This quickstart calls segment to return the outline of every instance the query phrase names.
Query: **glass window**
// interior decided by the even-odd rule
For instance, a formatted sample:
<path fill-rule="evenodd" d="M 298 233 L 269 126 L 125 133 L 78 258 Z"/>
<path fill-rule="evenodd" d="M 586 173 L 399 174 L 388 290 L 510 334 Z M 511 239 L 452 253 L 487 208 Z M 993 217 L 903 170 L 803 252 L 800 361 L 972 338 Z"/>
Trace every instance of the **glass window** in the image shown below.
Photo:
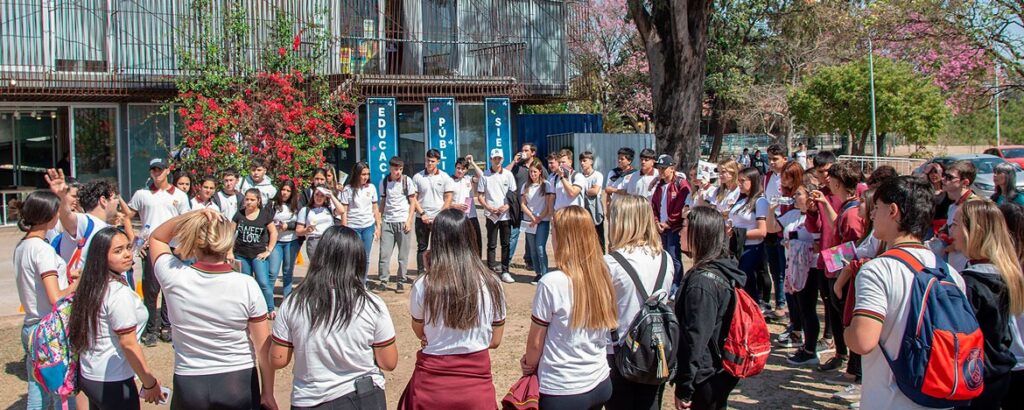
<path fill-rule="evenodd" d="M 467 155 L 473 155 L 475 162 L 487 162 L 486 154 L 485 113 L 483 104 L 459 104 L 458 109 L 458 125 L 459 129 L 458 134 L 458 157 L 464 157 Z"/>
<path fill-rule="evenodd" d="M 424 169 L 425 150 L 425 132 L 424 105 L 399 105 L 396 110 L 398 125 L 398 154 L 405 162 L 405 174 L 411 175 Z"/>
<path fill-rule="evenodd" d="M 79 181 L 84 182 L 100 178 L 106 178 L 117 179 L 117 108 L 87 108 L 74 108 L 75 174 Z"/>
<path fill-rule="evenodd" d="M 148 165 L 149 161 L 154 158 L 168 158 L 172 132 L 170 116 L 165 113 L 161 113 L 161 105 L 128 105 L 128 139 L 130 156 L 129 161 L 130 165 L 128 181 L 131 190 L 139 189 L 145 186 L 149 178 Z"/>
<path fill-rule="evenodd" d="M 56 2 L 54 9 L 56 23 L 54 55 L 56 71 L 76 71 L 101 72 L 108 71 L 106 41 L 108 22 L 108 0 L 79 0 L 71 1 L 65 0 Z"/>
<path fill-rule="evenodd" d="M 41 0 L 24 0 L 20 1 L 0 1 L 0 51 L 0 66 L 37 66 L 44 65 L 42 17 L 43 6 Z"/>

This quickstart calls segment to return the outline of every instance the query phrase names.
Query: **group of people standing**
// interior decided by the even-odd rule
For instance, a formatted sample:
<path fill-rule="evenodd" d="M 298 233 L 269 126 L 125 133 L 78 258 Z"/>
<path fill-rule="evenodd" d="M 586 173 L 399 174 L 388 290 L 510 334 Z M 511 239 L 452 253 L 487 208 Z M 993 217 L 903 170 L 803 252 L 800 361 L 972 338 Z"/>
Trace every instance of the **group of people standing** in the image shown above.
<path fill-rule="evenodd" d="M 386 304 L 375 292 L 391 289 L 391 260 L 398 249 L 397 293 L 408 284 L 411 327 L 422 347 L 398 408 L 494 408 L 490 350 L 501 345 L 507 307 L 502 281 L 511 283 L 510 260 L 521 232 L 526 234 L 526 264 L 536 275 L 529 333 L 520 364 L 523 375 L 538 375 L 541 409 L 660 409 L 665 386 L 636 383 L 623 376 L 612 358 L 635 316 L 646 303 L 639 295 L 655 295 L 671 302 L 680 327 L 673 380 L 675 408 L 722 409 L 739 380 L 722 369 L 722 348 L 736 301 L 732 287 L 741 287 L 762 305 L 764 316 L 788 326 L 775 340 L 777 347 L 794 349 L 787 362 L 833 373 L 824 380 L 849 386 L 837 396 L 872 408 L 921 407 L 901 393 L 879 346 L 896 353 L 905 327 L 912 270 L 883 256 L 892 248 L 904 251 L 925 266 L 946 268 L 968 297 L 985 338 L 984 394 L 972 402 L 973 408 L 1009 407 L 1024 389 L 1024 347 L 1019 330 L 1024 309 L 1024 213 L 1010 173 L 992 201 L 971 192 L 976 172 L 965 160 L 922 177 L 898 176 L 892 167 L 878 167 L 867 176 L 828 152 L 815 153 L 808 170 L 778 146 L 769 146 L 766 172 L 728 160 L 718 163 L 714 182 L 691 168 L 681 174 L 673 157 L 644 149 L 633 169 L 634 150 L 623 148 L 607 178 L 594 168 L 594 154 L 559 150 L 541 161 L 528 143 L 507 165 L 500 150 L 491 151 L 484 170 L 470 157 L 460 158 L 451 177 L 437 168 L 441 153 L 427 151 L 425 169 L 408 178 L 401 158 L 391 158 L 389 174 L 375 185 L 365 163 L 357 164 L 343 186 L 327 168 L 314 171 L 309 189 L 285 180 L 276 187 L 259 161 L 245 178 L 230 170 L 215 178 L 171 174 L 164 159 L 150 162 L 151 184 L 124 201 L 109 180 L 72 184 L 59 170 L 48 171 L 49 190 L 33 191 L 19 207 L 19 225 L 26 233 L 14 252 L 18 291 L 26 312 L 22 334 L 24 348 L 42 317 L 62 298 L 74 294 L 68 334 L 81 363 L 78 400 L 95 408 L 138 408 L 140 399 L 154 403 L 165 398 L 139 344 L 154 345 L 158 338 L 175 343 L 172 409 L 278 407 L 274 395 L 275 371 L 293 362 L 292 408 L 385 408 L 383 373 L 397 366 L 396 331 Z M 857 262 L 830 273 L 820 251 L 846 243 L 856 246 Z M 311 265 L 301 286 L 291 285 L 295 261 L 303 243 Z M 132 269 L 138 251 L 143 251 L 142 302 L 134 293 Z M 51 399 L 30 376 L 28 402 L 32 409 Z M 415 229 L 418 277 L 409 282 L 406 263 Z M 378 281 L 369 280 L 371 246 L 379 240 Z M 280 272 L 285 297 L 277 308 L 273 290 Z M 824 327 L 815 311 L 820 300 L 825 308 Z M 557 269 L 548 269 L 549 238 Z M 818 358 L 831 349 L 835 354 L 824 364 Z M 141 233 L 131 227 L 135 216 L 141 220 Z"/>

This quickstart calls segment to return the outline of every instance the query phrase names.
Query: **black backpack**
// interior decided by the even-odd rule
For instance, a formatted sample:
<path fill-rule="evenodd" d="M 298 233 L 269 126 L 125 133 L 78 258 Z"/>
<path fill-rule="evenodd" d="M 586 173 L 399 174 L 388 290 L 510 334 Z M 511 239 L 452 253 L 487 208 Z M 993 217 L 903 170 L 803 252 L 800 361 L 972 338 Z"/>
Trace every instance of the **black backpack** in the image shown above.
<path fill-rule="evenodd" d="M 672 380 L 676 371 L 676 343 L 679 333 L 679 324 L 672 308 L 666 305 L 669 296 L 666 291 L 655 292 L 653 297 L 644 289 L 643 284 L 633 266 L 617 251 L 610 254 L 626 271 L 636 288 L 643 305 L 630 324 L 621 344 L 616 345 L 614 355 L 615 367 L 623 378 L 632 382 L 651 385 L 660 385 Z M 662 257 L 662 265 L 655 284 L 656 289 L 665 279 L 670 256 L 663 252 Z M 618 337 L 616 329 L 613 333 L 613 341 L 618 342 Z"/>

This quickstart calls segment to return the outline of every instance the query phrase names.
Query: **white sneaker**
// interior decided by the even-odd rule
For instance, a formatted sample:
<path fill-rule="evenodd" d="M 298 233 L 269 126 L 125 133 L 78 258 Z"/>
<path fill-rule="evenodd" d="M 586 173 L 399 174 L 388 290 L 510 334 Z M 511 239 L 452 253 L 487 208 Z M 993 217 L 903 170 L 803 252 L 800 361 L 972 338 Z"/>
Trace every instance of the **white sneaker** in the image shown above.
<path fill-rule="evenodd" d="M 850 384 L 841 391 L 834 394 L 833 397 L 835 399 L 839 399 L 846 400 L 852 402 L 859 402 L 861 395 L 861 386 L 858 384 Z"/>
<path fill-rule="evenodd" d="M 506 272 L 501 274 L 501 280 L 506 283 L 514 283 L 515 281 L 510 274 L 511 273 Z"/>
<path fill-rule="evenodd" d="M 849 407 L 851 409 L 860 409 L 860 402 L 858 401 L 850 404 Z"/>

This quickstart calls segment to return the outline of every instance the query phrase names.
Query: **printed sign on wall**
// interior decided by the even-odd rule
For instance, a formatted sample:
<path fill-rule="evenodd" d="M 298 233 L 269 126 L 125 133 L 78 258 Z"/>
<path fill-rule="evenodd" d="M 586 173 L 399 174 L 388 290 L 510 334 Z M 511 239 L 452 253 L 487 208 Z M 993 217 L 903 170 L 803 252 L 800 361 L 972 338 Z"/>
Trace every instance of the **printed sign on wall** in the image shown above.
<path fill-rule="evenodd" d="M 378 186 L 381 179 L 389 173 L 389 159 L 397 154 L 396 102 L 394 98 L 368 98 L 366 102 L 367 112 L 367 127 L 366 140 L 368 152 L 367 160 L 371 173 L 371 182 Z"/>
<path fill-rule="evenodd" d="M 493 149 L 498 148 L 502 149 L 503 153 L 503 166 L 508 164 L 512 159 L 511 135 L 510 122 L 510 102 L 509 98 L 486 98 L 485 102 L 486 122 L 485 120 L 487 143 L 487 150 L 486 154 L 488 158 L 484 160 L 489 161 L 490 153 Z"/>
<path fill-rule="evenodd" d="M 438 167 L 441 171 L 450 174 L 454 174 L 456 161 L 458 154 L 458 139 L 455 118 L 455 98 L 428 98 L 428 120 L 429 148 L 439 150 L 441 157 Z"/>

